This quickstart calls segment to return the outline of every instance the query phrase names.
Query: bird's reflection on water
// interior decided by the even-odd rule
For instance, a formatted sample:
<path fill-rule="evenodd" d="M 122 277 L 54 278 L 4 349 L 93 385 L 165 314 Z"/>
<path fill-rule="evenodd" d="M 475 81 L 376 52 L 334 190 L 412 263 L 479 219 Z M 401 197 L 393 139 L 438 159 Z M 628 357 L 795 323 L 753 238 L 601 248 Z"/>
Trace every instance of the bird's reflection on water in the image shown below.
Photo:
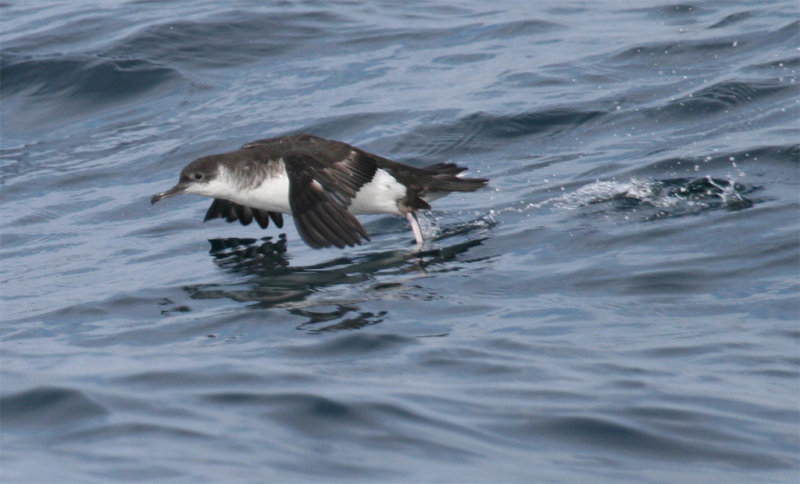
<path fill-rule="evenodd" d="M 290 314 L 307 318 L 307 322 L 300 325 L 299 328 L 314 333 L 344 330 L 353 330 L 380 323 L 382 322 L 387 313 L 386 311 L 380 311 L 376 312 L 368 311 L 361 311 L 356 305 L 350 304 L 338 304 L 329 311 L 319 310 L 312 310 L 300 308 L 293 308 L 289 309 Z"/>
<path fill-rule="evenodd" d="M 200 284 L 183 287 L 192 299 L 210 299 L 225 298 L 245 303 L 258 308 L 283 307 L 290 313 L 308 319 L 298 328 L 310 332 L 317 332 L 358 329 L 383 322 L 386 312 L 362 310 L 359 304 L 419 288 L 412 282 L 427 275 L 429 269 L 453 260 L 473 247 L 482 243 L 483 239 L 475 239 L 427 251 L 401 250 L 378 251 L 365 254 L 345 255 L 317 264 L 305 266 L 292 266 L 288 257 L 286 236 L 282 234 L 276 238 L 247 239 L 239 238 L 211 239 L 210 255 L 220 268 L 246 278 L 227 285 L 211 284 Z"/>
<path fill-rule="evenodd" d="M 272 237 L 264 237 L 260 239 L 246 238 L 228 238 L 208 239 L 211 246 L 209 253 L 215 260 L 220 267 L 246 272 L 252 271 L 257 273 L 263 270 L 269 270 L 290 266 L 286 255 L 287 249 L 287 240 L 285 234 L 281 234 L 274 242 Z"/>

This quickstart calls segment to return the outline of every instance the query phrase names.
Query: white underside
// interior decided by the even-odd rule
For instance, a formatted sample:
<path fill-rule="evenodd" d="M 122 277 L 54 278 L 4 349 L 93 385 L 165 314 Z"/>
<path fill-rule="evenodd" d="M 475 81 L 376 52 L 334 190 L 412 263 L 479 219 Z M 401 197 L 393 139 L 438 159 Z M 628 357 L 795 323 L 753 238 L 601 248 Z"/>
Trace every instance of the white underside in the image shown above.
<path fill-rule="evenodd" d="M 289 205 L 289 182 L 287 176 L 277 176 L 266 180 L 253 190 L 241 190 L 228 174 L 224 167 L 220 167 L 220 172 L 217 177 L 207 183 L 190 185 L 185 192 L 200 195 L 232 201 L 241 205 L 263 210 L 285 213 L 291 213 Z"/>
<path fill-rule="evenodd" d="M 221 167 L 221 172 L 218 177 L 206 184 L 190 186 L 187 192 L 210 197 L 225 199 L 246 206 L 262 210 L 291 214 L 291 209 L 289 205 L 289 181 L 287 176 L 278 176 L 267 180 L 254 189 L 245 191 L 237 189 L 235 185 Z M 363 186 L 357 193 L 349 208 L 355 214 L 378 214 L 382 213 L 401 214 L 397 205 L 397 201 L 406 196 L 406 188 L 384 170 L 378 169 L 372 181 Z"/>
<path fill-rule="evenodd" d="M 289 181 L 287 175 L 270 179 L 264 182 L 255 189 L 247 191 L 241 191 L 234 196 L 237 198 L 228 198 L 231 200 L 242 205 L 262 210 L 285 213 L 291 214 L 291 209 L 289 205 Z"/>
<path fill-rule="evenodd" d="M 371 182 L 367 183 L 357 192 L 356 197 L 352 202 L 350 206 L 351 211 L 355 214 L 377 214 L 384 213 L 401 214 L 397 205 L 397 201 L 406 196 L 406 187 L 398 182 L 389 174 L 385 170 L 379 169 L 376 173 Z"/>

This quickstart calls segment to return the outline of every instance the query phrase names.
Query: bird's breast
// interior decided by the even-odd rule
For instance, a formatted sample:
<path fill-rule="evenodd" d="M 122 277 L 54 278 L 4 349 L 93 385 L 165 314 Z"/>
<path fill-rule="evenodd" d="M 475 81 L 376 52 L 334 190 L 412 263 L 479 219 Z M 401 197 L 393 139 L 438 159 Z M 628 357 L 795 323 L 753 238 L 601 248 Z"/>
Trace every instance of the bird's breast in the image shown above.
<path fill-rule="evenodd" d="M 291 210 L 289 200 L 289 180 L 287 175 L 270 177 L 263 180 L 261 184 L 251 189 L 242 191 L 234 195 L 235 199 L 231 199 L 236 203 L 261 210 L 291 214 Z"/>

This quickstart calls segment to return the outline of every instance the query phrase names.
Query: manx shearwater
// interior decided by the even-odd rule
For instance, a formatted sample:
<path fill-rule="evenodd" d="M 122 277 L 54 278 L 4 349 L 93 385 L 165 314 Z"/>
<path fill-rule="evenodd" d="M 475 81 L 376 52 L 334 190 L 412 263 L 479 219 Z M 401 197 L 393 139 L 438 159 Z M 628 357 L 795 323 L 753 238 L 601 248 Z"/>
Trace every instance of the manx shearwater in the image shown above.
<path fill-rule="evenodd" d="M 342 142 L 305 134 L 259 140 L 243 145 L 239 150 L 197 158 L 184 168 L 175 187 L 152 196 L 151 203 L 179 194 L 195 194 L 214 198 L 203 221 L 218 218 L 247 225 L 254 220 L 263 228 L 267 228 L 270 218 L 280 228 L 283 224 L 282 213 L 293 215 L 299 233 L 305 242 L 313 248 L 353 246 L 371 238 L 355 215 L 388 213 L 407 216 L 418 246 L 424 242 L 415 211 L 430 209 L 429 201 L 451 192 L 471 192 L 485 186 L 489 180 L 482 178 L 463 178 L 459 175 L 467 169 L 451 163 L 439 163 L 423 168 L 412 167 L 365 151 Z"/>

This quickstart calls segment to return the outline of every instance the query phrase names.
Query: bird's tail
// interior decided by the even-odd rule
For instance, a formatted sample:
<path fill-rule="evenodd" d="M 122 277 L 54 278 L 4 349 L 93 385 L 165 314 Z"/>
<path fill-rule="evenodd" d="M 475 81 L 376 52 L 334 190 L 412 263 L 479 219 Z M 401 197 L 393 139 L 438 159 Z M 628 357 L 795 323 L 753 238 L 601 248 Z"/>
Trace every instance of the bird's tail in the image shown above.
<path fill-rule="evenodd" d="M 488 183 L 488 179 L 482 178 L 464 178 L 459 175 L 468 169 L 452 163 L 438 163 L 424 168 L 427 171 L 433 174 L 426 189 L 427 193 L 446 192 L 471 192 L 483 187 Z"/>

